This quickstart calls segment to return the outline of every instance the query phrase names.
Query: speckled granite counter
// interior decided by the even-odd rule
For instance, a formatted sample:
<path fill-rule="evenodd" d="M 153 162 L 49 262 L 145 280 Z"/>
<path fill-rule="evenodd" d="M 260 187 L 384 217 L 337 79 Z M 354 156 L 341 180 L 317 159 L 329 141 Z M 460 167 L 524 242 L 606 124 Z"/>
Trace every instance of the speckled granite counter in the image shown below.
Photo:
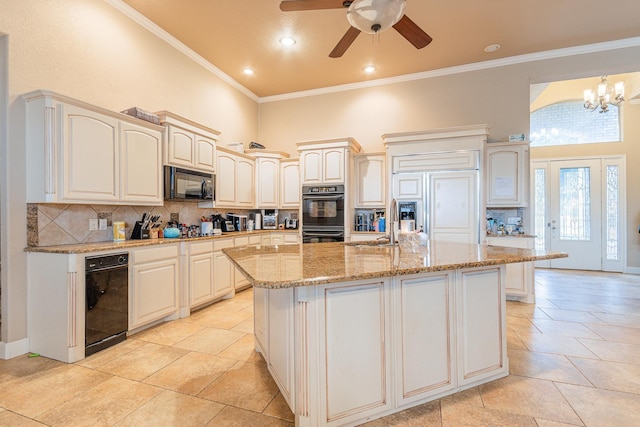
<path fill-rule="evenodd" d="M 532 250 L 481 245 L 431 241 L 428 247 L 420 247 L 420 253 L 407 253 L 396 247 L 380 246 L 357 243 L 323 243 L 277 246 L 235 248 L 223 249 L 223 251 L 249 280 L 252 286 L 271 289 L 324 284 L 371 278 L 404 275 L 426 272 L 458 269 L 568 257 L 566 253 L 551 253 Z"/>
<path fill-rule="evenodd" d="M 216 236 L 205 236 L 189 238 L 175 238 L 134 240 L 127 240 L 123 242 L 106 241 L 102 242 L 63 245 L 45 246 L 40 247 L 32 246 L 25 248 L 25 251 L 30 252 L 53 253 L 63 254 L 80 253 L 87 253 L 114 250 L 125 250 L 136 247 L 169 244 L 183 242 L 198 241 L 210 239 L 216 239 L 255 235 L 277 232 L 278 233 L 298 233 L 298 230 L 258 230 L 242 232 L 231 232 Z"/>

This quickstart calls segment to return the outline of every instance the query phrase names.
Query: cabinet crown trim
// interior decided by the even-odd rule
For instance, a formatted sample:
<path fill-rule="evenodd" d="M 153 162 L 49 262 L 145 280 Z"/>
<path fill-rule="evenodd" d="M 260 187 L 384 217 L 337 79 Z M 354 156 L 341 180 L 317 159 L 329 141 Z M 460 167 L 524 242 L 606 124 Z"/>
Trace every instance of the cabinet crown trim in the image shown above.
<path fill-rule="evenodd" d="M 344 138 L 338 138 L 322 140 L 309 141 L 297 142 L 298 151 L 307 150 L 330 148 L 348 148 L 353 152 L 358 154 L 361 150 L 361 146 L 355 139 L 350 137 Z"/>
<path fill-rule="evenodd" d="M 485 138 L 489 135 L 490 125 L 486 124 L 474 125 L 418 131 L 387 134 L 382 135 L 383 142 L 385 146 L 390 144 L 399 143 L 415 142 L 429 140 L 447 139 L 452 138 L 475 136 L 484 136 Z"/>
<path fill-rule="evenodd" d="M 153 113 L 159 116 L 161 124 L 166 125 L 173 125 L 202 135 L 217 140 L 221 132 L 218 131 L 186 118 L 164 110 Z"/>

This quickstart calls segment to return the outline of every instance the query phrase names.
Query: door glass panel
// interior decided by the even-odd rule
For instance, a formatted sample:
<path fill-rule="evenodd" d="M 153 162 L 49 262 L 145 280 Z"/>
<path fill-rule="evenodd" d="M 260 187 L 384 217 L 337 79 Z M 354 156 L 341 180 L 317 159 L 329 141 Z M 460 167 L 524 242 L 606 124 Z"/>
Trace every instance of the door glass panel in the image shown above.
<path fill-rule="evenodd" d="M 546 219 L 545 215 L 546 213 L 546 169 L 542 168 L 536 168 L 534 176 L 534 185 L 535 221 L 534 227 L 535 229 L 535 250 L 545 250 L 546 248 L 545 234 L 546 228 L 545 229 Z"/>
<path fill-rule="evenodd" d="M 562 240 L 590 240 L 591 236 L 591 220 L 590 213 L 591 209 L 590 192 L 590 167 L 578 167 L 576 168 L 561 168 L 559 172 L 559 190 L 560 194 L 559 207 L 559 219 L 560 223 L 559 232 L 559 238 Z"/>
<path fill-rule="evenodd" d="M 606 167 L 606 178 L 607 180 L 606 195 L 606 254 L 607 260 L 618 260 L 619 255 L 618 250 L 619 239 L 618 238 L 619 228 L 618 219 L 619 197 L 618 184 L 618 165 L 612 165 Z"/>

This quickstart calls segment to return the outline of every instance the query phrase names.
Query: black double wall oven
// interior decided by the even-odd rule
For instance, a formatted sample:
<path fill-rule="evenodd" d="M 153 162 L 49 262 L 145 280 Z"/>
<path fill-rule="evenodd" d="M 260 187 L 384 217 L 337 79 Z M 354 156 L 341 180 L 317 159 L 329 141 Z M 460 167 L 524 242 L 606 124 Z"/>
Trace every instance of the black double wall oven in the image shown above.
<path fill-rule="evenodd" d="M 302 186 L 302 231 L 303 243 L 334 242 L 344 242 L 344 204 L 345 200 L 344 189 L 344 185 L 335 185 L 331 186 Z"/>

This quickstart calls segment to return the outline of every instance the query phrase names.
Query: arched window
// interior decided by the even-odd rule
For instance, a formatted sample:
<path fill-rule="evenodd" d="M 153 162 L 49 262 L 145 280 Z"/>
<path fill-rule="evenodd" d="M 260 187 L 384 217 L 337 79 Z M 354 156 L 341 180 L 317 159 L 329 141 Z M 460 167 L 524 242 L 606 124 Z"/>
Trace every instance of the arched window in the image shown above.
<path fill-rule="evenodd" d="M 618 107 L 610 105 L 608 112 L 590 111 L 584 108 L 582 101 L 569 101 L 548 105 L 530 113 L 530 138 L 532 147 L 611 142 L 621 142 L 621 127 Z"/>

